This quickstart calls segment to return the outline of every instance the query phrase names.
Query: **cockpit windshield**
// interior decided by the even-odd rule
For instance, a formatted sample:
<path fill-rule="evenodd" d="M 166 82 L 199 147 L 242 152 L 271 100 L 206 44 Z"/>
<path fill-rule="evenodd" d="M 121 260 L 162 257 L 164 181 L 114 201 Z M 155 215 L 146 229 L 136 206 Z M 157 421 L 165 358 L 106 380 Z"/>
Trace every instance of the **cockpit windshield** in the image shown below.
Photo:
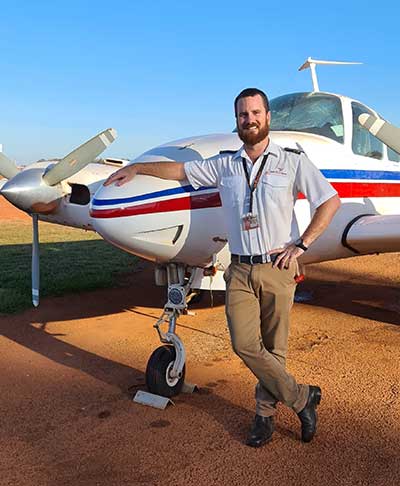
<path fill-rule="evenodd" d="M 311 133 L 328 137 L 340 143 L 344 143 L 344 124 L 341 103 L 339 98 L 332 95 L 321 93 L 294 93 L 275 98 L 270 101 L 271 121 L 271 130 L 295 131 Z"/>

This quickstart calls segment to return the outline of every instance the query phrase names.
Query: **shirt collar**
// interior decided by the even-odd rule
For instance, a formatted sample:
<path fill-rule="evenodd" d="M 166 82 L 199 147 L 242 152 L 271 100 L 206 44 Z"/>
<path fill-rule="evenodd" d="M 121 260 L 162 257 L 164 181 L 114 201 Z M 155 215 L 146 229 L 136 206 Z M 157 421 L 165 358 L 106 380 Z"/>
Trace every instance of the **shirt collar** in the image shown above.
<path fill-rule="evenodd" d="M 266 155 L 270 154 L 277 157 L 279 156 L 279 146 L 276 144 L 270 139 L 268 145 L 262 154 Z M 245 159 L 250 161 L 249 157 L 246 152 L 243 144 L 242 147 L 232 156 L 232 160 L 240 159 L 245 158 Z"/>

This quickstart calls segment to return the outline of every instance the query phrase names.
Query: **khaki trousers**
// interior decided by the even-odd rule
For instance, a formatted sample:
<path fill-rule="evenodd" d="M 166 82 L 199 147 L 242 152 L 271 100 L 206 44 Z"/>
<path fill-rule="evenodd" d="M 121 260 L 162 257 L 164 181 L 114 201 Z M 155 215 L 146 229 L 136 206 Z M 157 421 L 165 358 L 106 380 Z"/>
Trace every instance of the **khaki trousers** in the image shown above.
<path fill-rule="evenodd" d="M 256 414 L 264 416 L 271 416 L 275 414 L 278 400 L 298 413 L 305 407 L 309 392 L 309 386 L 297 384 L 295 378 L 285 370 L 289 325 L 289 313 L 293 303 L 295 289 L 296 285 L 294 279 L 298 264 L 294 262 L 288 269 L 281 270 L 273 267 L 271 263 L 252 265 L 237 263 L 231 263 L 224 276 L 227 288 L 226 297 L 226 312 L 233 350 L 245 363 L 259 381 L 256 387 Z"/>

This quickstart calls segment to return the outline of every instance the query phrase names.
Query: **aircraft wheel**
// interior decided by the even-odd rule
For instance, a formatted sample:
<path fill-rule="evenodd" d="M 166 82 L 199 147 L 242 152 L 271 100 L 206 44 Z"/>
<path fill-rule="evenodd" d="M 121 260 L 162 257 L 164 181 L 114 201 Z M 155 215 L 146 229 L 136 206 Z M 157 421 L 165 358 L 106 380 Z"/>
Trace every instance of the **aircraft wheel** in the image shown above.
<path fill-rule="evenodd" d="M 149 359 L 146 370 L 146 384 L 149 392 L 166 397 L 171 397 L 179 394 L 184 383 L 185 373 L 185 364 L 182 370 L 182 374 L 180 378 L 172 377 L 170 375 L 176 356 L 175 346 L 165 345 L 156 349 L 152 354 Z"/>

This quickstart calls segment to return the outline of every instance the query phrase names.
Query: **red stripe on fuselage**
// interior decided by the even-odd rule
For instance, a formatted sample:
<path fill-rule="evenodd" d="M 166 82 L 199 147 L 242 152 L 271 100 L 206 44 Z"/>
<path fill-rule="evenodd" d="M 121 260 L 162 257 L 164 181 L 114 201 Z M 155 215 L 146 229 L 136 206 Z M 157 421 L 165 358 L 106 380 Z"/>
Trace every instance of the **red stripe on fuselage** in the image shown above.
<path fill-rule="evenodd" d="M 330 182 L 338 192 L 339 196 L 343 198 L 360 197 L 400 197 L 400 183 L 372 182 Z"/>
<path fill-rule="evenodd" d="M 124 208 L 117 208 L 101 210 L 92 209 L 90 215 L 95 218 L 113 218 L 138 215 L 177 211 L 195 209 L 202 209 L 222 206 L 219 195 L 219 193 L 214 193 L 194 195 L 193 196 L 171 199 Z"/>
<path fill-rule="evenodd" d="M 331 182 L 332 185 L 336 190 L 341 198 L 349 198 L 372 197 L 396 197 L 400 198 L 400 183 L 366 182 Z M 304 195 L 300 194 L 298 196 L 299 199 L 304 199 Z"/>

